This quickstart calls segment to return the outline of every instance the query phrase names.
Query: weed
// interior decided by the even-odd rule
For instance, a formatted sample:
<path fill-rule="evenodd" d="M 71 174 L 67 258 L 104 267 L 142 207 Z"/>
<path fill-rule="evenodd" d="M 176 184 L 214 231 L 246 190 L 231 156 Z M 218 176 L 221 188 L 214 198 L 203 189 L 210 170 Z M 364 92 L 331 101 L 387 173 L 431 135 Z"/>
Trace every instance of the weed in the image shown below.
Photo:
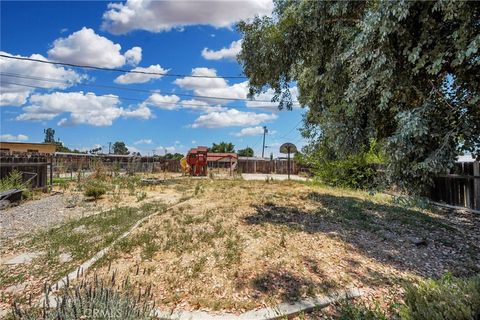
<path fill-rule="evenodd" d="M 28 189 L 28 186 L 23 182 L 22 173 L 16 170 L 14 170 L 9 173 L 9 175 L 4 178 L 0 180 L 0 191 L 6 191 L 12 189 L 18 189 L 23 190 L 22 198 L 29 198 L 31 195 Z"/>
<path fill-rule="evenodd" d="M 464 279 L 454 278 L 451 274 L 447 274 L 438 280 L 427 280 L 422 282 L 417 285 L 407 285 L 405 299 L 406 306 L 402 308 L 401 313 L 402 319 L 408 320 L 413 319 L 439 320 L 444 319 L 456 319 L 460 320 L 477 319 L 480 315 L 480 276 L 473 277 L 469 279 Z"/>
<path fill-rule="evenodd" d="M 101 320 L 114 318 L 130 320 L 143 319 L 153 319 L 152 312 L 154 307 L 148 302 L 151 298 L 151 287 L 147 287 L 142 291 L 140 287 L 138 296 L 130 293 L 128 279 L 122 282 L 123 294 L 117 289 L 115 273 L 114 271 L 109 283 L 105 285 L 103 281 L 99 281 L 96 275 L 92 281 L 83 281 L 78 285 L 74 287 L 70 286 L 68 280 L 66 288 L 63 289 L 58 297 L 55 297 L 56 303 L 56 307 L 50 307 L 51 290 L 46 284 L 44 291 L 47 303 L 44 303 L 43 307 L 37 307 L 31 304 L 26 308 L 21 308 L 16 301 L 13 303 L 12 312 L 13 319 L 24 319 L 28 320 L 39 319 L 53 320 L 56 319 L 83 319 L 92 318 Z"/>
<path fill-rule="evenodd" d="M 147 195 L 147 193 L 145 192 L 137 192 L 136 196 L 137 200 L 137 202 L 139 202 L 145 199 L 146 199 Z"/>
<path fill-rule="evenodd" d="M 95 180 L 89 180 L 89 181 L 85 186 L 84 194 L 88 197 L 92 197 L 95 201 L 105 194 L 107 190 L 105 184 L 99 181 Z"/>
<path fill-rule="evenodd" d="M 199 194 L 204 192 L 204 188 L 203 185 L 201 185 L 200 183 L 195 186 L 194 195 L 197 196 Z"/>

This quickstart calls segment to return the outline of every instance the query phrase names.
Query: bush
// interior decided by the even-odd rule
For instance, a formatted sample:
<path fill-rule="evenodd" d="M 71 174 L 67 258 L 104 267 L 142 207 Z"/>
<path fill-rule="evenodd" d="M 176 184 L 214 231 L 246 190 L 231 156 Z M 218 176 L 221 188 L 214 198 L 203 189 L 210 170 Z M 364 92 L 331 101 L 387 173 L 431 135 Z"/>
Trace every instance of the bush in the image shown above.
<path fill-rule="evenodd" d="M 49 308 L 47 304 L 40 308 L 32 306 L 27 309 L 22 309 L 14 302 L 12 315 L 14 319 L 24 319 L 28 320 L 39 319 L 45 319 L 49 320 L 60 319 L 96 319 L 100 320 L 107 319 L 124 319 L 128 320 L 141 319 L 153 319 L 152 312 L 154 306 L 147 302 L 151 297 L 151 287 L 142 290 L 142 294 L 134 297 L 133 295 L 123 294 L 114 289 L 115 283 L 111 283 L 108 287 L 99 281 L 88 284 L 83 283 L 75 287 L 67 287 L 57 299 L 57 303 L 55 307 Z M 126 279 L 122 284 L 124 292 L 132 291 Z"/>
<path fill-rule="evenodd" d="M 106 193 L 106 186 L 102 183 L 98 181 L 94 180 L 90 180 L 84 187 L 84 195 L 87 197 L 91 197 L 95 199 L 96 200 Z"/>
<path fill-rule="evenodd" d="M 344 157 L 340 157 L 320 145 L 315 149 L 307 152 L 303 155 L 298 155 L 297 158 L 302 165 L 309 167 L 316 178 L 323 183 L 331 186 L 356 189 L 376 189 L 381 185 L 380 181 L 383 180 L 376 168 L 385 163 L 385 158 L 380 147 L 376 141 L 371 141 L 370 145 L 370 149 L 356 154 Z"/>
<path fill-rule="evenodd" d="M 328 185 L 339 187 L 358 189 L 367 189 L 376 188 L 378 184 L 377 171 L 374 164 L 368 163 L 362 155 L 349 157 L 345 160 L 326 161 L 313 171 L 314 173 L 319 180 Z"/>
<path fill-rule="evenodd" d="M 446 319 L 465 320 L 480 319 L 480 276 L 476 276 L 468 279 L 463 279 L 455 278 L 448 274 L 438 280 L 427 280 L 417 285 L 409 285 L 406 287 L 405 306 L 401 311 L 402 319 L 411 320 L 423 319 L 426 320 L 442 320 Z"/>
<path fill-rule="evenodd" d="M 337 310 L 338 314 L 332 319 L 345 320 L 386 320 L 390 318 L 377 306 L 374 308 L 369 307 L 364 304 L 360 303 L 355 304 L 347 300 L 347 301 L 339 303 Z"/>
<path fill-rule="evenodd" d="M 22 197 L 24 198 L 28 198 L 32 195 L 28 187 L 23 181 L 22 177 L 22 173 L 16 170 L 14 170 L 9 173 L 9 175 L 4 178 L 0 180 L 0 192 L 7 191 L 7 190 L 16 189 L 23 190 Z"/>

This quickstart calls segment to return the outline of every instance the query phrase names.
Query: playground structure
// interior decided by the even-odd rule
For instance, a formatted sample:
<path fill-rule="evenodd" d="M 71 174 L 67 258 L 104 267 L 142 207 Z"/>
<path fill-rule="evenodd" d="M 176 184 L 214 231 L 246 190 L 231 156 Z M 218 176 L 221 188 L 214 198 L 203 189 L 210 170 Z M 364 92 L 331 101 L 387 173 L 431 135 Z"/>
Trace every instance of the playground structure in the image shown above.
<path fill-rule="evenodd" d="M 209 167 L 213 168 L 215 167 L 220 168 L 224 168 L 229 170 L 230 175 L 234 172 L 237 166 L 238 161 L 238 157 L 236 153 L 216 153 L 208 152 L 208 147 L 198 146 L 197 148 L 193 148 L 188 151 L 186 158 L 186 163 L 188 172 L 192 176 L 207 176 Z"/>

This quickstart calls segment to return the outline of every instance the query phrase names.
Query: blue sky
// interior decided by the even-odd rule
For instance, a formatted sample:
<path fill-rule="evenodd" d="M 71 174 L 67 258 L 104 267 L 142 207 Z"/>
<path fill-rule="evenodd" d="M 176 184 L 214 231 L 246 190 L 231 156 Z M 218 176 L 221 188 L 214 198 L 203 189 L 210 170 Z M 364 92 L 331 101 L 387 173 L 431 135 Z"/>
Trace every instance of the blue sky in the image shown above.
<path fill-rule="evenodd" d="M 224 141 L 233 142 L 238 150 L 247 146 L 254 147 L 257 155 L 261 153 L 261 127 L 266 125 L 269 130 L 266 153 L 278 153 L 279 144 L 289 141 L 301 146 L 302 141 L 298 129 L 304 109 L 296 108 L 292 111 L 278 111 L 272 102 L 244 102 L 248 89 L 247 79 L 201 78 L 205 76 L 242 76 L 241 66 L 233 58 L 240 48 L 241 35 L 235 31 L 234 22 L 260 14 L 269 14 L 272 5 L 270 0 L 254 1 L 246 0 L 235 2 L 182 1 L 130 1 L 112 4 L 98 1 L 72 2 L 24 2 L 2 1 L 0 50 L 3 55 L 102 67 L 143 71 L 163 74 L 196 75 L 201 77 L 177 77 L 100 71 L 47 64 L 0 57 L 1 101 L 1 140 L 42 142 L 44 128 L 52 127 L 60 139 L 70 148 L 89 149 L 99 145 L 108 148 L 108 142 L 124 141 L 131 150 L 151 154 L 153 150 L 185 153 L 190 147 Z M 180 95 L 224 97 L 233 100 L 222 100 Z M 271 100 L 272 92 L 268 91 L 256 100 Z M 292 94 L 296 94 L 296 87 L 292 83 Z"/>

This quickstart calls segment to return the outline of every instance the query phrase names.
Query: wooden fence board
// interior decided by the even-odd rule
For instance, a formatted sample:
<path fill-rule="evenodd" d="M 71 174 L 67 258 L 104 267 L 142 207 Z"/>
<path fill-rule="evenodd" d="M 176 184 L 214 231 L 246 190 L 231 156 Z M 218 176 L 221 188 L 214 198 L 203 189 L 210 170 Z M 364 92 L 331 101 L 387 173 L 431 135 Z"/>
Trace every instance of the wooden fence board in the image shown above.
<path fill-rule="evenodd" d="M 450 174 L 439 175 L 434 178 L 434 184 L 430 191 L 429 197 L 434 201 L 445 203 L 449 205 L 469 208 L 475 210 L 480 210 L 480 174 L 479 161 L 474 162 L 462 163 L 456 163 Z"/>

